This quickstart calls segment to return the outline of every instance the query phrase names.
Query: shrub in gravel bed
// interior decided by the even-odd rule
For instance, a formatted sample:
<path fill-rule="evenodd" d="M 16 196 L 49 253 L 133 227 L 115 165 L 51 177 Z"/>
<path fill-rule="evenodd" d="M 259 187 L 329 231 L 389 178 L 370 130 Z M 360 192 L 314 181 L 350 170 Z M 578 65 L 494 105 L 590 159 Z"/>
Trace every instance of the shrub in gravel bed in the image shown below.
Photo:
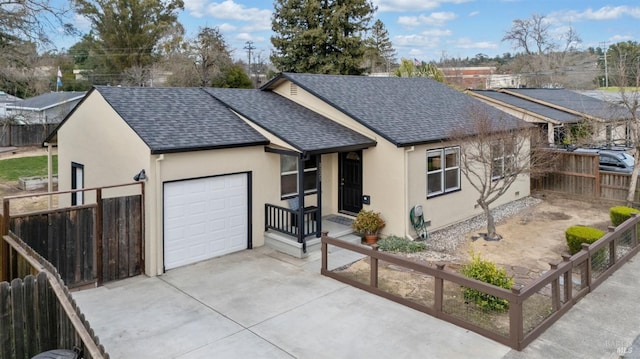
<path fill-rule="evenodd" d="M 610 209 L 610 217 L 612 225 L 616 227 L 621 224 L 627 220 L 631 217 L 631 213 L 639 213 L 640 210 L 631 207 L 623 206 L 616 206 L 611 208 Z"/>
<path fill-rule="evenodd" d="M 378 246 L 380 250 L 390 252 L 414 253 L 426 250 L 426 243 L 422 241 L 412 241 L 398 236 L 390 235 L 378 241 Z"/>

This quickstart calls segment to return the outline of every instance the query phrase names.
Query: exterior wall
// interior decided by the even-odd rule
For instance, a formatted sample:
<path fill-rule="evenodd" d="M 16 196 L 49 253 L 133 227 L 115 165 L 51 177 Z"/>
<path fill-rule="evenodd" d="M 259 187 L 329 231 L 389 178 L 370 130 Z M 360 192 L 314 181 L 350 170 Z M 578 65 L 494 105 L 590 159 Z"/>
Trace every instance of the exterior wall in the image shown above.
<path fill-rule="evenodd" d="M 461 190 L 427 199 L 427 150 L 456 146 L 456 143 L 442 143 L 429 145 L 416 146 L 414 150 L 407 153 L 409 191 L 408 192 L 409 204 L 403 211 L 410 236 L 415 237 L 416 233 L 411 226 L 409 218 L 409 212 L 412 207 L 418 204 L 423 206 L 425 221 L 432 221 L 428 230 L 433 231 L 470 218 L 483 213 L 481 209 L 475 203 L 479 195 L 462 173 L 460 175 Z M 530 185 L 529 176 L 521 175 L 506 193 L 493 204 L 492 208 L 530 195 Z"/>
<path fill-rule="evenodd" d="M 151 247 L 147 249 L 153 262 L 146 265 L 150 270 L 149 275 L 161 274 L 163 269 L 162 257 L 163 203 L 162 195 L 163 191 L 163 182 L 200 178 L 221 175 L 247 172 L 251 174 L 251 207 L 252 230 L 251 235 L 254 248 L 264 245 L 264 203 L 278 204 L 280 199 L 279 185 L 280 171 L 280 155 L 265 152 L 263 146 L 229 149 L 187 152 L 173 154 L 157 155 L 152 157 L 151 169 L 148 173 L 149 180 L 146 187 L 148 216 L 152 221 L 148 227 L 152 233 L 151 238 L 159 238 L 150 241 Z"/>
<path fill-rule="evenodd" d="M 58 131 L 58 163 L 59 187 L 61 191 L 71 189 L 71 162 L 82 164 L 84 168 L 84 188 L 89 188 L 129 183 L 134 182 L 132 177 L 142 169 L 149 173 L 150 150 L 146 145 L 104 100 L 98 92 L 93 92 L 85 102 L 67 121 Z M 96 200 L 94 193 L 88 192 L 85 197 L 85 202 L 90 203 Z M 61 205 L 69 205 L 71 196 L 67 195 L 60 198 Z M 105 191 L 106 196 L 110 195 L 109 191 Z M 121 193 L 112 193 L 113 196 Z"/>

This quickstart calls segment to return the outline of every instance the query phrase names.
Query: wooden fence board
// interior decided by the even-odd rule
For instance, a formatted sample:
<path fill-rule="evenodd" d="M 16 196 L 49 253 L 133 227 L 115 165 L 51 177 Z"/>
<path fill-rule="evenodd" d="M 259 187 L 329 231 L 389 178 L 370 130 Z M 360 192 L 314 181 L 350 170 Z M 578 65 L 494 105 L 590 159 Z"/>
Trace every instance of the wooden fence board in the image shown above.
<path fill-rule="evenodd" d="M 34 124 L 32 125 L 12 125 L 0 126 L 0 147 L 19 146 L 40 146 L 46 138 L 55 128 L 58 124 Z"/>
<path fill-rule="evenodd" d="M 12 358 L 12 349 L 11 324 L 10 287 L 9 282 L 0 282 L 0 358 Z"/>
<path fill-rule="evenodd" d="M 102 250 L 103 268 L 96 268 L 96 257 L 95 220 L 96 210 L 95 206 L 74 207 L 21 216 L 11 216 L 11 230 L 37 252 L 54 265 L 65 283 L 70 287 L 86 285 L 96 280 L 98 270 L 102 271 L 104 281 L 110 281 L 142 274 L 142 234 L 141 195 L 103 199 L 102 224 L 103 246 Z"/>

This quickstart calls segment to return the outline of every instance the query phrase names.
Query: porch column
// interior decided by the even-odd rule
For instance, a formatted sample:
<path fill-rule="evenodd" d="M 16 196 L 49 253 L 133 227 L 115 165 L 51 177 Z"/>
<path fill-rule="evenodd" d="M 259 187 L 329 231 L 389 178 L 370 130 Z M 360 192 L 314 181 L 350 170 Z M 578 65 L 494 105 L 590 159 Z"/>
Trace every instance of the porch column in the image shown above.
<path fill-rule="evenodd" d="M 321 211 L 322 205 L 322 168 L 321 161 L 322 155 L 316 155 L 317 163 L 316 180 L 317 190 L 316 194 L 317 200 L 317 212 L 315 216 L 316 222 L 316 237 L 319 238 L 321 237 L 322 227 L 322 209 Z"/>
<path fill-rule="evenodd" d="M 549 145 L 553 145 L 555 143 L 555 139 L 554 138 L 555 128 L 554 124 L 550 123 L 548 123 L 547 128 L 547 141 Z"/>
<path fill-rule="evenodd" d="M 306 241 L 304 233 L 305 232 L 304 223 L 304 158 L 303 154 L 298 154 L 298 177 L 298 211 L 297 218 L 298 238 L 298 243 L 302 243 L 303 253 L 306 253 Z"/>

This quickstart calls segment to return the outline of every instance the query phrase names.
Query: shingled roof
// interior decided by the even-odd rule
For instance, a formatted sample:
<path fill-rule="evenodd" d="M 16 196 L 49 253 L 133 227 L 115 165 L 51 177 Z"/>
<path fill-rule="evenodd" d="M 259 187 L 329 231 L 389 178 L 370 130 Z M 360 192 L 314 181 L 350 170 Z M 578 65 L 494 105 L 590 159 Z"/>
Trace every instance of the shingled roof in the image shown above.
<path fill-rule="evenodd" d="M 149 147 L 153 154 L 257 145 L 267 145 L 269 141 L 218 101 L 213 98 L 201 88 L 171 88 L 95 86 L 95 91 L 99 92 L 112 107 Z"/>
<path fill-rule="evenodd" d="M 480 107 L 494 118 L 503 120 L 503 126 L 516 128 L 522 125 L 520 120 L 448 86 L 428 78 L 407 78 L 304 74 L 284 73 L 262 87 L 266 90 L 283 79 L 288 80 L 341 111 L 399 147 L 441 141 L 449 136 L 453 128 L 474 121 L 470 117 L 470 110 L 475 107 Z"/>
<path fill-rule="evenodd" d="M 335 152 L 339 150 L 344 151 L 348 149 L 360 149 L 375 146 L 375 141 L 343 126 L 306 108 L 269 91 L 238 89 L 205 88 L 205 91 L 224 103 L 236 112 L 288 143 L 301 152 L 315 154 Z"/>
<path fill-rule="evenodd" d="M 78 92 L 72 91 L 70 92 L 50 92 L 16 102 L 7 106 L 7 108 L 24 110 L 41 111 L 67 103 L 72 103 L 72 109 L 86 94 L 86 92 Z"/>
<path fill-rule="evenodd" d="M 493 90 L 468 90 L 472 93 L 482 97 L 485 97 L 495 102 L 502 103 L 554 120 L 563 123 L 576 123 L 584 120 L 581 116 L 563 111 L 520 97 L 507 93 L 500 92 Z"/>
<path fill-rule="evenodd" d="M 512 95 L 553 106 L 570 110 L 583 114 L 588 117 L 606 120 L 616 120 L 630 116 L 622 106 L 578 93 L 570 90 L 562 89 L 519 88 L 517 89 L 502 89 L 501 91 Z"/>

